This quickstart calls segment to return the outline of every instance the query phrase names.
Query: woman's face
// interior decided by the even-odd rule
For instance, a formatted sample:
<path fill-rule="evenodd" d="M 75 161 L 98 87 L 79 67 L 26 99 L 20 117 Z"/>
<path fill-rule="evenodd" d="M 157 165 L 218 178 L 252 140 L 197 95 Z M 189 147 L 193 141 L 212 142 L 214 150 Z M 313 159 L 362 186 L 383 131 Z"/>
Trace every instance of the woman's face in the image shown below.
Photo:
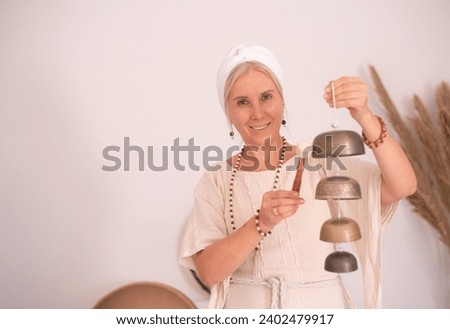
<path fill-rule="evenodd" d="M 236 128 L 240 134 L 246 145 L 264 145 L 264 141 L 271 137 L 271 144 L 276 143 L 280 140 L 279 131 L 282 119 L 284 108 L 283 100 L 277 89 L 275 84 L 269 76 L 263 72 L 250 68 L 249 72 L 238 78 L 231 89 L 228 98 L 228 112 L 230 121 Z"/>

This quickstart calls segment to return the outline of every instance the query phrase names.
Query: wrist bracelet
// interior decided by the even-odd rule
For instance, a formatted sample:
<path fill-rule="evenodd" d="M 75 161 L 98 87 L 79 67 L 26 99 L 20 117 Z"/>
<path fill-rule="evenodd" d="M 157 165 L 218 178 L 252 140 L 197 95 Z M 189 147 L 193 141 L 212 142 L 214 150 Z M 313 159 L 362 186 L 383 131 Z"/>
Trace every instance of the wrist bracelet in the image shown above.
<path fill-rule="evenodd" d="M 362 141 L 371 149 L 375 147 L 376 148 L 385 141 L 384 140 L 384 139 L 387 135 L 387 128 L 385 123 L 382 118 L 376 115 L 375 116 L 378 120 L 381 126 L 381 130 L 380 135 L 375 141 L 369 141 L 363 131 L 362 134 Z"/>
<path fill-rule="evenodd" d="M 271 230 L 266 233 L 267 232 L 262 231 L 262 230 L 259 223 L 259 215 L 260 209 L 257 209 L 257 214 L 255 216 L 255 223 L 257 232 L 263 237 L 261 238 L 265 238 L 267 235 L 272 233 Z M 255 248 L 255 250 L 258 250 L 262 240 L 261 240 Z"/>

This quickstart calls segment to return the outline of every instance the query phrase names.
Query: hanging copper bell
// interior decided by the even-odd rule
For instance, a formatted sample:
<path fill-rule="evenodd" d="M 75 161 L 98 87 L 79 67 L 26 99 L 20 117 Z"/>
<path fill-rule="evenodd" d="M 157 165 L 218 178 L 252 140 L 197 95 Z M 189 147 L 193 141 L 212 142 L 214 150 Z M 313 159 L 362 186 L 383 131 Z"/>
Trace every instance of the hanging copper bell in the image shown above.
<path fill-rule="evenodd" d="M 358 268 L 356 257 L 352 254 L 346 251 L 335 251 L 326 258 L 324 267 L 326 271 L 330 272 L 339 273 L 344 273 L 356 271 Z"/>
<path fill-rule="evenodd" d="M 315 198 L 321 200 L 337 199 L 346 200 L 352 200 L 361 198 L 361 190 L 358 182 L 354 179 L 349 177 L 341 176 L 332 176 L 330 177 L 322 178 L 317 185 L 316 188 Z"/>
<path fill-rule="evenodd" d="M 346 217 L 341 217 L 339 218 L 331 218 L 324 222 L 321 228 L 320 235 L 320 240 L 327 242 L 335 243 L 339 243 L 350 242 L 358 240 L 361 238 L 361 233 L 358 225 L 356 221 L 350 218 Z"/>
<path fill-rule="evenodd" d="M 328 131 L 320 134 L 315 137 L 313 143 L 313 151 L 312 156 L 316 158 L 350 156 L 361 155 L 365 153 L 365 149 L 360 135 L 354 131 L 348 130 L 334 130 L 332 131 Z"/>

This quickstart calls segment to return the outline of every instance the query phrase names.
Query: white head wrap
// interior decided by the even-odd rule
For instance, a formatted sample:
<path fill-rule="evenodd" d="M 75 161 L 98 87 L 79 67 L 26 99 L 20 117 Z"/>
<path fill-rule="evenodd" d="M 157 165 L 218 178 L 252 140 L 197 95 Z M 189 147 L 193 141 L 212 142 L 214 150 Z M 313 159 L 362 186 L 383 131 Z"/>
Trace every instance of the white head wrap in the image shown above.
<path fill-rule="evenodd" d="M 219 102 L 225 111 L 225 103 L 224 94 L 225 84 L 232 70 L 241 63 L 248 62 L 258 62 L 266 66 L 274 75 L 277 79 L 282 89 L 283 81 L 283 73 L 281 67 L 273 53 L 267 48 L 260 46 L 251 46 L 239 45 L 230 50 L 224 59 L 217 73 L 217 86 Z"/>

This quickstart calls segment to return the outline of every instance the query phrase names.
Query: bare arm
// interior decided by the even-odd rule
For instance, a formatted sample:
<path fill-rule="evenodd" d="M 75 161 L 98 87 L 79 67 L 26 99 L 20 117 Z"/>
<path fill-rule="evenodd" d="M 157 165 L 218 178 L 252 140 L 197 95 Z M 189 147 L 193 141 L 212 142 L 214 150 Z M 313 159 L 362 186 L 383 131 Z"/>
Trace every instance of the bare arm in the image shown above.
<path fill-rule="evenodd" d="M 225 279 L 239 267 L 246 259 L 258 244 L 262 237 L 257 231 L 254 224 L 255 218 L 251 217 L 245 224 L 230 235 L 216 242 L 204 249 L 198 252 L 195 256 L 195 263 L 200 276 L 207 285 L 212 285 Z"/>

